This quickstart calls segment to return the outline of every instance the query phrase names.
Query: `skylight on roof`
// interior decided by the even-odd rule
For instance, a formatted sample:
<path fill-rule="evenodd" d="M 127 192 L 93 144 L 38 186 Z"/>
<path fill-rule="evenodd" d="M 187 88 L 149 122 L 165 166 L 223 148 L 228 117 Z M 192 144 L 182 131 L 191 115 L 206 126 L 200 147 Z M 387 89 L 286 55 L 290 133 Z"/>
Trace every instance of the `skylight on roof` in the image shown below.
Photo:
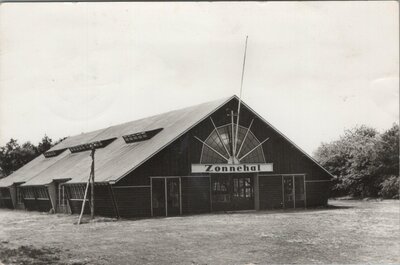
<path fill-rule="evenodd" d="M 124 135 L 123 138 L 126 143 L 131 143 L 143 141 L 150 139 L 163 130 L 163 128 L 159 128 L 159 129 L 152 130 L 135 133 L 134 134 Z"/>
<path fill-rule="evenodd" d="M 52 151 L 48 151 L 42 154 L 47 158 L 54 157 L 59 155 L 60 154 L 67 149 L 65 148 L 63 149 L 61 149 Z"/>
<path fill-rule="evenodd" d="M 110 139 L 97 141 L 85 144 L 83 144 L 71 147 L 68 149 L 72 152 L 71 153 L 81 152 L 91 150 L 94 148 L 96 149 L 105 147 L 106 146 L 116 139 L 117 138 L 112 138 Z"/>

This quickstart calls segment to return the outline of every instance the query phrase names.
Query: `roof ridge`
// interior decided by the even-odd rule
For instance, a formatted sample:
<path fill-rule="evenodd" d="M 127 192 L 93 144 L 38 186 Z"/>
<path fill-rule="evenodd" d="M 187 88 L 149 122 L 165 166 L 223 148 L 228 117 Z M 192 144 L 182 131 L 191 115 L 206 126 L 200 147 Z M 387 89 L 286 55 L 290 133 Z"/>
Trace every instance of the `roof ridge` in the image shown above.
<path fill-rule="evenodd" d="M 160 113 L 154 115 L 148 116 L 133 120 L 117 124 L 102 128 L 89 131 L 83 133 L 70 136 L 68 136 L 65 140 L 77 137 L 86 135 L 99 131 L 99 132 L 92 137 L 90 137 L 90 140 L 85 140 L 88 141 L 95 139 L 98 136 L 103 133 L 107 130 L 111 128 L 115 128 L 119 126 L 123 127 L 125 125 L 136 122 L 140 121 L 157 117 L 161 115 L 165 115 L 179 111 L 182 111 L 198 107 L 205 104 L 209 104 L 220 101 L 226 101 L 238 96 L 234 95 L 233 96 L 220 98 L 219 99 L 203 102 L 195 105 L 191 105 L 189 106 Z M 51 148 L 53 150 L 58 150 L 57 147 L 58 144 Z M 59 143 L 61 145 L 63 141 Z"/>
<path fill-rule="evenodd" d="M 208 101 L 193 105 L 192 105 L 185 107 L 171 110 L 148 116 L 147 116 L 137 119 L 121 123 L 109 126 L 108 128 L 125 125 L 130 123 L 148 119 L 162 115 L 164 115 L 178 111 L 182 111 L 188 109 L 199 107 L 199 106 L 204 104 L 208 104 L 219 101 L 226 100 L 233 98 L 236 95 L 232 95 L 234 96 L 220 98 L 215 100 Z"/>

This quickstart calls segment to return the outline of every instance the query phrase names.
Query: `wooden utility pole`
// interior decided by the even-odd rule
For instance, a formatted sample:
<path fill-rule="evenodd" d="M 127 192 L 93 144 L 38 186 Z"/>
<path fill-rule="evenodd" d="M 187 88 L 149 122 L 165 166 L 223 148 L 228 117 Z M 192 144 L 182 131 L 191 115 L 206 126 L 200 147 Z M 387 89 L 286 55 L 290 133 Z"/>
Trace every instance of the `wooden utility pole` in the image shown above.
<path fill-rule="evenodd" d="M 93 146 L 91 153 L 92 160 L 91 169 L 91 205 L 91 219 L 94 219 L 94 201 L 94 197 L 95 179 L 95 173 L 94 166 L 95 161 L 94 159 L 95 151 L 95 147 Z"/>
<path fill-rule="evenodd" d="M 94 146 L 92 147 L 91 156 L 92 160 L 90 173 L 85 190 L 81 211 L 78 222 L 78 226 L 81 222 L 81 221 L 84 211 L 86 199 L 88 191 L 89 185 L 91 186 L 91 201 L 90 205 L 91 209 L 91 218 L 94 219 L 94 183 L 95 179 L 94 162 L 95 147 Z"/>

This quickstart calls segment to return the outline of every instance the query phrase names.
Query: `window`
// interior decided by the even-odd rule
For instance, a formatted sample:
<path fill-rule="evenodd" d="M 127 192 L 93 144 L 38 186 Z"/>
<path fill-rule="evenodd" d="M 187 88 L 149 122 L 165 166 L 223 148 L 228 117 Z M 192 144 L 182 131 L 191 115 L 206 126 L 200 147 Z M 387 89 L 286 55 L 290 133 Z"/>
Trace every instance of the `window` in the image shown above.
<path fill-rule="evenodd" d="M 233 181 L 233 196 L 239 198 L 247 198 L 249 199 L 253 197 L 253 189 L 251 181 L 251 178 L 234 178 Z"/>
<path fill-rule="evenodd" d="M 57 205 L 62 207 L 67 205 L 67 199 L 64 185 L 62 185 L 58 184 L 57 199 Z"/>
<path fill-rule="evenodd" d="M 69 188 L 70 194 L 70 198 L 73 199 L 79 199 L 83 200 L 85 191 L 85 185 L 70 185 Z"/>
<path fill-rule="evenodd" d="M 134 134 L 124 135 L 123 138 L 126 143 L 131 143 L 143 141 L 150 139 L 163 130 L 163 128 L 159 128 L 159 129 L 152 130 L 135 133 Z"/>
<path fill-rule="evenodd" d="M 104 140 L 92 142 L 91 143 L 83 144 L 71 147 L 68 149 L 73 153 L 85 151 L 91 150 L 94 148 L 96 149 L 105 147 L 106 146 L 116 139 L 117 138 L 113 138 L 105 140 Z"/>
<path fill-rule="evenodd" d="M 224 202 L 226 203 L 231 201 L 229 188 L 230 186 L 230 180 L 228 176 L 218 176 L 217 178 L 213 178 L 212 189 L 213 187 L 213 201 L 216 202 Z"/>
<path fill-rule="evenodd" d="M 48 151 L 42 154 L 47 158 L 53 157 L 57 156 L 66 150 L 66 148 L 62 149 L 52 151 Z"/>
<path fill-rule="evenodd" d="M 24 199 L 35 199 L 35 193 L 33 188 L 31 187 L 26 187 L 28 188 L 24 188 L 23 191 L 23 195 Z"/>
<path fill-rule="evenodd" d="M 200 163 L 204 164 L 209 163 L 217 164 L 220 163 L 227 163 L 227 159 L 232 155 L 233 146 L 232 139 L 232 123 L 216 128 L 217 130 L 214 129 L 204 142 L 201 158 Z M 236 156 L 240 161 L 240 163 L 265 163 L 264 153 L 259 141 L 252 132 L 243 126 L 239 126 L 238 133 L 238 137 L 236 147 Z M 236 132 L 236 123 L 233 129 L 235 135 Z M 226 159 L 220 156 L 223 155 Z M 216 151 L 222 155 L 217 154 Z"/>
<path fill-rule="evenodd" d="M 16 188 L 17 198 L 17 203 L 19 204 L 23 204 L 23 193 L 21 188 L 19 187 Z"/>
<path fill-rule="evenodd" d="M 37 199 L 49 199 L 49 194 L 48 196 L 47 188 L 45 187 L 39 187 L 41 188 L 36 188 Z"/>

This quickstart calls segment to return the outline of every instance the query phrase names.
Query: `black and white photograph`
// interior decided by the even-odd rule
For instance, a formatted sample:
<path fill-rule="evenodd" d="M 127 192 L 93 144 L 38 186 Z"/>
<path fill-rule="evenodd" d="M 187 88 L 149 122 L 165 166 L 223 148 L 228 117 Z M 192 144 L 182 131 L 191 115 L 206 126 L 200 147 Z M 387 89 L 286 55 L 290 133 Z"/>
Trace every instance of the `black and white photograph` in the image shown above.
<path fill-rule="evenodd" d="M 10 2 L 0 3 L 0 265 L 77 265 L 140 264 L 218 265 L 293 264 L 400 264 L 399 87 L 399 3 L 395 1 L 324 1 L 110 2 Z"/>

